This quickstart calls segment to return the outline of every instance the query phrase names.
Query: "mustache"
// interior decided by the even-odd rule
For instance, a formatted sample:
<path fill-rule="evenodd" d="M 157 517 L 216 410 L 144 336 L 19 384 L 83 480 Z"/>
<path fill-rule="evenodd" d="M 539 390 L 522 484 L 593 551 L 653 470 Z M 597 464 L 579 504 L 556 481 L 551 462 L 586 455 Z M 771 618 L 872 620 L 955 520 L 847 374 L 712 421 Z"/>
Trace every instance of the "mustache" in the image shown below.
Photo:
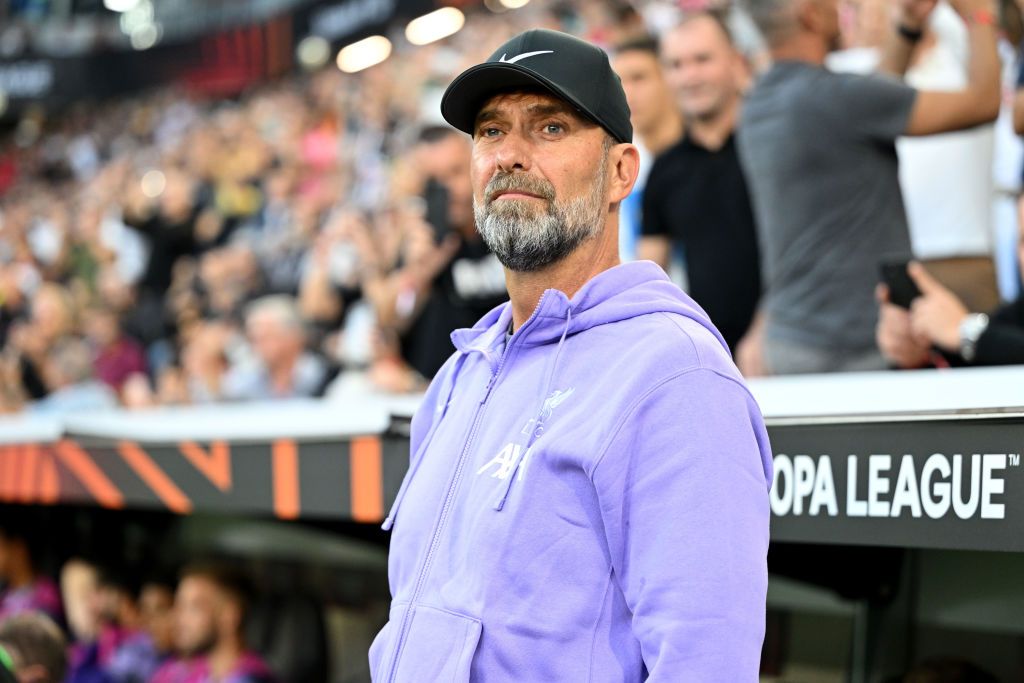
<path fill-rule="evenodd" d="M 524 173 L 515 173 L 499 172 L 492 177 L 485 188 L 485 203 L 490 205 L 496 193 L 507 192 L 523 192 L 536 195 L 550 201 L 555 200 L 555 188 L 551 183 L 543 179 Z"/>

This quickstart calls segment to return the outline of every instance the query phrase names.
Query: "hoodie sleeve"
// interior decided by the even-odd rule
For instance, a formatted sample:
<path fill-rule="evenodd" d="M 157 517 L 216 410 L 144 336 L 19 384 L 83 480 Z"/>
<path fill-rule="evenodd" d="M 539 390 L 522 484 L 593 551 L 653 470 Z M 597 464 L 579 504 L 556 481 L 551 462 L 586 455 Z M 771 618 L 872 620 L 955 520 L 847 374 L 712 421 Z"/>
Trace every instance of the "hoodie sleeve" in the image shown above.
<path fill-rule="evenodd" d="M 624 413 L 592 472 L 615 576 L 633 616 L 632 627 L 652 683 L 683 680 L 731 683 L 756 682 L 764 633 L 770 510 L 768 492 L 771 480 L 771 451 L 758 407 L 741 383 L 704 368 L 668 377 L 638 399 Z"/>

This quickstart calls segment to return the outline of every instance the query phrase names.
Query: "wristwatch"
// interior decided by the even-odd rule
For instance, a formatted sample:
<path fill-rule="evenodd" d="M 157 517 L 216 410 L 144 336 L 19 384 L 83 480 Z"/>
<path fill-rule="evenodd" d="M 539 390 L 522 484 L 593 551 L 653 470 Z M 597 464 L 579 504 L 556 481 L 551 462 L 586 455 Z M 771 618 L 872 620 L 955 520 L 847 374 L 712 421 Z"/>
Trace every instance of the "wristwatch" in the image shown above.
<path fill-rule="evenodd" d="M 978 341 L 989 325 L 989 318 L 985 313 L 968 314 L 961 322 L 959 326 L 960 350 L 960 354 L 963 359 L 968 362 L 973 362 L 976 354 L 976 349 Z"/>

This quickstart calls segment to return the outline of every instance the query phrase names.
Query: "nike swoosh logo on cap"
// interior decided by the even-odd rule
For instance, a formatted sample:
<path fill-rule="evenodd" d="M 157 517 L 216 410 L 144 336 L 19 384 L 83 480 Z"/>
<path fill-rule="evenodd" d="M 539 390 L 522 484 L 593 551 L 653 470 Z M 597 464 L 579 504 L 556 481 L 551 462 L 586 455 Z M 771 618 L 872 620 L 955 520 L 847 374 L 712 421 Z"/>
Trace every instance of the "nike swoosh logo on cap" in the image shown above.
<path fill-rule="evenodd" d="M 504 53 L 498 61 L 504 63 L 513 63 L 532 56 L 543 54 L 554 53 L 550 50 L 545 50 L 543 51 L 536 51 L 519 54 L 510 59 L 506 59 L 506 55 Z"/>

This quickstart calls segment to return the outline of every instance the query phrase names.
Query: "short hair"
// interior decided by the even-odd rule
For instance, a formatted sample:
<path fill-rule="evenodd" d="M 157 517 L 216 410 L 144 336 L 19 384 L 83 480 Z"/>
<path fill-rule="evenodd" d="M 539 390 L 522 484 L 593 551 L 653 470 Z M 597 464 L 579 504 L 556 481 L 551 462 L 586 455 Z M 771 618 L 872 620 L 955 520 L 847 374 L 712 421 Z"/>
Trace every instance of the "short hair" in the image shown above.
<path fill-rule="evenodd" d="M 84 341 L 75 337 L 69 337 L 58 341 L 51 350 L 49 359 L 52 365 L 63 381 L 77 383 L 88 381 L 93 378 L 93 360 L 91 351 Z"/>
<path fill-rule="evenodd" d="M 244 622 L 254 593 L 252 585 L 245 574 L 231 566 L 220 562 L 210 561 L 198 561 L 183 567 L 179 577 L 179 584 L 189 578 L 199 578 L 204 579 L 212 583 L 238 605 Z"/>
<path fill-rule="evenodd" d="M 612 51 L 615 56 L 630 52 L 640 52 L 647 53 L 656 58 L 659 56 L 659 41 L 657 37 L 651 35 L 647 35 L 626 40 L 614 46 Z"/>
<path fill-rule="evenodd" d="M 66 643 L 60 628 L 47 616 L 38 612 L 26 612 L 9 617 L 0 623 L 0 646 L 5 649 L 14 661 L 15 666 L 19 669 L 30 666 L 41 666 L 46 672 L 46 678 L 39 683 L 61 683 L 64 679 L 67 666 Z"/>
<path fill-rule="evenodd" d="M 717 27 L 726 39 L 729 45 L 736 45 L 732 31 L 729 25 L 729 18 L 728 13 L 720 9 L 714 8 L 709 8 L 685 13 L 675 27 L 678 28 L 686 25 L 696 20 L 704 18 L 710 19 Z"/>
<path fill-rule="evenodd" d="M 795 32 L 796 24 L 793 9 L 796 0 L 742 0 L 752 20 L 770 47 L 776 47 L 791 36 Z"/>
<path fill-rule="evenodd" d="M 251 302 L 246 308 L 245 315 L 246 321 L 255 316 L 268 314 L 276 319 L 283 327 L 305 333 L 305 323 L 294 297 L 284 294 L 276 294 L 261 297 Z"/>

